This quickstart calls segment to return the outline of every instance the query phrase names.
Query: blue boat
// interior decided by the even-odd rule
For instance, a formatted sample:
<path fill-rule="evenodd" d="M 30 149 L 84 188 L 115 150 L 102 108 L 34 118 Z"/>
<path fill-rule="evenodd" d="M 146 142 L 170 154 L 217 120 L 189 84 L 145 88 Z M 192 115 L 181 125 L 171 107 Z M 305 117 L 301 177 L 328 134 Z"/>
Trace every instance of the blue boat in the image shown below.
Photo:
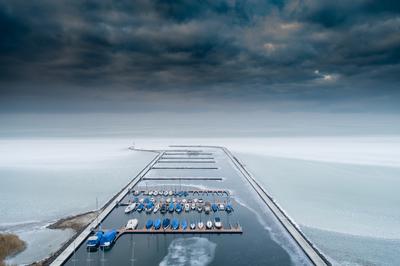
<path fill-rule="evenodd" d="M 140 212 L 142 212 L 144 210 L 144 206 L 141 202 L 137 208 L 137 211 Z"/>
<path fill-rule="evenodd" d="M 178 204 L 177 202 L 175 210 L 178 214 L 182 212 L 183 208 L 182 210 L 182 206 L 179 202 Z"/>
<path fill-rule="evenodd" d="M 146 229 L 150 229 L 153 225 L 153 221 L 154 220 L 151 219 L 147 220 L 146 225 Z"/>
<path fill-rule="evenodd" d="M 218 210 L 218 208 L 217 204 L 213 203 L 211 206 L 212 210 L 215 212 L 219 211 Z"/>
<path fill-rule="evenodd" d="M 227 204 L 225 208 L 226 212 L 229 213 L 233 211 L 233 208 L 231 204 Z"/>
<path fill-rule="evenodd" d="M 94 250 L 98 248 L 100 244 L 100 241 L 103 235 L 103 232 L 101 231 L 97 231 L 95 235 L 89 237 L 86 244 L 87 244 L 87 249 L 90 250 Z"/>
<path fill-rule="evenodd" d="M 168 218 L 164 218 L 166 219 L 163 219 L 162 225 L 164 229 L 167 229 L 170 225 L 170 219 Z"/>
<path fill-rule="evenodd" d="M 164 203 L 163 203 L 160 210 L 161 213 L 164 214 L 167 212 L 167 205 Z"/>
<path fill-rule="evenodd" d="M 145 198 L 143 202 L 146 204 L 147 204 L 151 201 L 150 200 L 149 198 Z"/>
<path fill-rule="evenodd" d="M 189 195 L 187 191 L 184 191 L 184 192 L 183 196 L 186 197 Z"/>
<path fill-rule="evenodd" d="M 109 249 L 115 241 L 117 234 L 116 230 L 112 230 L 103 234 L 101 239 L 100 242 L 100 247 L 104 249 Z"/>
<path fill-rule="evenodd" d="M 181 226 L 183 230 L 186 230 L 188 225 L 186 220 L 184 220 L 181 222 Z"/>
<path fill-rule="evenodd" d="M 171 225 L 173 230 L 177 230 L 179 227 L 179 220 L 176 218 L 174 218 L 171 223 Z"/>
<path fill-rule="evenodd" d="M 138 197 L 134 197 L 133 200 L 133 202 L 138 203 L 136 202 L 140 202 L 139 201 Z"/>
<path fill-rule="evenodd" d="M 178 196 L 181 197 L 185 194 L 184 193 L 183 191 L 179 191 Z"/>
<path fill-rule="evenodd" d="M 174 203 L 170 203 L 169 206 L 168 211 L 172 213 L 174 210 Z"/>
<path fill-rule="evenodd" d="M 161 220 L 160 219 L 156 219 L 154 223 L 154 228 L 157 230 L 159 230 L 161 226 Z"/>

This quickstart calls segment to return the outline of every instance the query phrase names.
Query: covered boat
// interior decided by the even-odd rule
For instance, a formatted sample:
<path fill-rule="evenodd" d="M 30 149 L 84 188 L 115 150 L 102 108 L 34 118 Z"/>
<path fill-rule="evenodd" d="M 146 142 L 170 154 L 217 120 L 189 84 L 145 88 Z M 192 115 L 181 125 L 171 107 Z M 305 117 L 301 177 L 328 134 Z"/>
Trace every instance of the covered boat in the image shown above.
<path fill-rule="evenodd" d="M 159 230 L 161 226 L 161 220 L 160 219 L 156 219 L 154 222 L 154 228 L 157 230 Z"/>
<path fill-rule="evenodd" d="M 186 230 L 188 225 L 186 220 L 184 220 L 181 222 L 181 226 L 183 230 Z"/>
<path fill-rule="evenodd" d="M 95 235 L 89 237 L 86 244 L 88 250 L 94 250 L 98 248 L 100 244 L 100 241 L 103 235 L 103 232 L 101 231 L 97 231 Z"/>
<path fill-rule="evenodd" d="M 168 218 L 164 218 L 166 219 L 163 219 L 162 225 L 164 229 L 167 229 L 170 225 L 170 219 Z"/>
<path fill-rule="evenodd" d="M 145 229 L 150 229 L 153 225 L 153 220 L 152 219 L 148 219 L 145 226 L 147 228 Z"/>
<path fill-rule="evenodd" d="M 175 218 L 174 218 L 171 223 L 172 228 L 173 230 L 177 230 L 179 227 L 179 220 Z"/>
<path fill-rule="evenodd" d="M 100 247 L 104 249 L 108 249 L 111 248 L 112 244 L 114 243 L 117 236 L 117 231 L 115 230 L 110 230 L 112 231 L 105 232 L 102 236 L 101 240 L 100 241 Z"/>
<path fill-rule="evenodd" d="M 215 217 L 214 222 L 215 227 L 218 229 L 220 229 L 222 227 L 222 223 L 219 217 Z"/>

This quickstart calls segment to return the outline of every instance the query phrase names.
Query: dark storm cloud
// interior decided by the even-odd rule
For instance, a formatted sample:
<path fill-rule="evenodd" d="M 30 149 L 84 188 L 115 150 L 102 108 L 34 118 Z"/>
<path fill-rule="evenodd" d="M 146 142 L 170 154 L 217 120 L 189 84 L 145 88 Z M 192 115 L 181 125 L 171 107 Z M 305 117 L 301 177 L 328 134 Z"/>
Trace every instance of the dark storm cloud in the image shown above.
<path fill-rule="evenodd" d="M 295 98 L 308 97 L 311 89 L 326 88 L 329 94 L 340 94 L 340 88 L 346 88 L 351 84 L 369 93 L 374 89 L 364 87 L 381 86 L 392 92 L 399 82 L 400 60 L 400 5 L 394 1 L 348 0 L 327 1 L 313 0 L 264 1 L 252 0 L 204 1 L 182 0 L 176 1 L 146 0 L 132 1 L 68 1 L 64 0 L 58 1 L 4 1 L 0 0 L 0 82 L 2 97 L 16 95 L 82 95 L 88 94 L 93 97 L 116 97 L 138 91 L 156 92 L 175 91 L 197 95 L 208 93 L 227 97 L 242 96 L 250 91 L 257 97 L 285 94 Z"/>

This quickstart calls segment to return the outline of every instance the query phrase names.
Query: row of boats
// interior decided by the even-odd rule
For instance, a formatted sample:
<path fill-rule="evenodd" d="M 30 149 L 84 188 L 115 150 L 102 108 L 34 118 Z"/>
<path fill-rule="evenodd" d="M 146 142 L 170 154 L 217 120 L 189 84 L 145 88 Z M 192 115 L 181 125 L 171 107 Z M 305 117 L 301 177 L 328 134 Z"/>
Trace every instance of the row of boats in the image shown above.
<path fill-rule="evenodd" d="M 134 202 L 129 204 L 125 209 L 125 213 L 128 214 L 132 212 L 136 211 L 140 213 L 142 212 L 151 213 L 157 213 L 158 211 L 163 214 L 167 213 L 167 212 L 171 213 L 175 212 L 179 214 L 184 211 L 186 212 L 195 211 L 200 213 L 204 211 L 205 214 L 209 214 L 212 210 L 214 212 L 221 211 L 225 211 L 230 214 L 234 209 L 230 203 L 225 204 L 223 203 L 213 203 L 207 202 L 203 203 L 203 201 L 191 202 L 180 202 L 176 203 L 170 202 L 159 202 L 157 203 L 150 200 L 145 200 L 142 202 Z"/>
<path fill-rule="evenodd" d="M 170 228 L 173 230 L 177 230 L 181 228 L 183 230 L 187 230 L 188 228 L 191 230 L 200 229 L 198 230 L 207 229 L 214 229 L 212 228 L 221 229 L 222 227 L 222 223 L 220 217 L 214 217 L 214 221 L 208 220 L 205 225 L 202 221 L 198 222 L 192 221 L 189 223 L 185 220 L 180 221 L 176 218 L 172 219 L 172 220 L 168 218 L 151 220 L 153 219 L 148 219 L 144 227 L 149 230 L 152 229 L 156 230 L 160 230 L 161 228 L 165 230 Z M 130 230 L 135 230 L 138 225 L 138 219 L 130 219 L 126 225 L 125 229 Z"/>
<path fill-rule="evenodd" d="M 203 195 L 207 196 L 209 195 L 224 196 L 224 194 L 228 196 L 229 196 L 228 192 L 224 191 L 212 190 L 204 190 L 184 191 L 163 190 L 143 190 L 145 191 L 137 190 L 133 190 L 132 193 L 136 196 L 142 195 L 145 196 L 160 196 L 169 197 L 167 196 L 173 197 L 171 196 L 180 197 L 186 197 L 190 195 L 188 194 L 197 195 Z"/>

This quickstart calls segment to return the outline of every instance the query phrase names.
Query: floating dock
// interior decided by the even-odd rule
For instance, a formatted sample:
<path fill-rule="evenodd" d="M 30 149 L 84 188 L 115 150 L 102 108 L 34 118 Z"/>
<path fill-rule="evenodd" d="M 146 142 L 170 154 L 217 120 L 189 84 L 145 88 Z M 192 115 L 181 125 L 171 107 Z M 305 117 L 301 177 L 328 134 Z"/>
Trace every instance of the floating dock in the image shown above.
<path fill-rule="evenodd" d="M 144 228 L 136 229 L 132 229 L 134 230 L 122 228 L 118 230 L 117 231 L 118 234 L 117 239 L 123 235 L 126 234 L 242 234 L 243 232 L 242 228 L 239 224 L 237 227 L 224 228 L 223 226 L 220 230 L 215 228 L 209 229 L 205 228 L 205 224 L 203 229 L 189 229 L 191 228 L 184 229 L 180 228 L 176 230 L 173 229 L 169 227 L 170 228 L 165 229 L 159 228 L 161 229 L 157 230 L 153 228 L 149 229 Z M 103 230 L 106 231 L 108 230 Z"/>

